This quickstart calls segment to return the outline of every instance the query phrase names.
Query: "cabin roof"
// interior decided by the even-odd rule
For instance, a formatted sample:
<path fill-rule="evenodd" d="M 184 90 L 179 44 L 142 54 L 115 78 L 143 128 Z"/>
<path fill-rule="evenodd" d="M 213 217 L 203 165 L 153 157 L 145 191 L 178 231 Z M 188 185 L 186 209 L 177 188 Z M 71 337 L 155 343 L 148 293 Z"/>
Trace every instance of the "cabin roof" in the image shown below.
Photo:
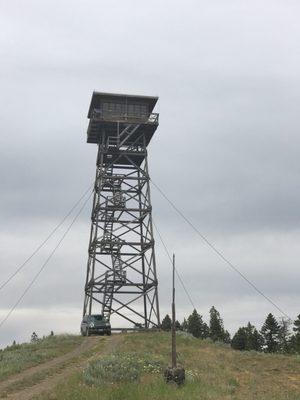
<path fill-rule="evenodd" d="M 148 104 L 149 106 L 149 112 L 151 113 L 153 110 L 158 100 L 158 97 L 149 96 L 135 95 L 122 94 L 110 93 L 98 92 L 94 91 L 92 97 L 88 113 L 88 118 L 90 118 L 93 110 L 99 106 L 101 102 L 107 100 L 105 101 L 123 100 L 125 103 L 127 99 L 128 100 L 135 102 L 141 102 L 141 101 Z"/>

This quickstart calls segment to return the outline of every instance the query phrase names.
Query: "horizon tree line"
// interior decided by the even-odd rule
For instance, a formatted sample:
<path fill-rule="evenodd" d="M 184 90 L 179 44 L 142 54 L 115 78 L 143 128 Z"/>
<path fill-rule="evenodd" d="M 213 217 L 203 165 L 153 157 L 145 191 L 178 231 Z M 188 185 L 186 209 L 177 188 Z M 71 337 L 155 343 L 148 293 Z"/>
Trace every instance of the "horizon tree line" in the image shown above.
<path fill-rule="evenodd" d="M 277 320 L 272 313 L 268 314 L 260 330 L 249 322 L 246 326 L 239 327 L 231 339 L 229 332 L 224 327 L 224 323 L 219 313 L 213 305 L 209 312 L 210 316 L 208 325 L 195 308 L 192 313 L 180 323 L 178 320 L 175 324 L 176 330 L 187 332 L 200 339 L 209 339 L 215 342 L 221 342 L 230 344 L 233 349 L 243 351 L 256 351 L 270 353 L 278 353 L 300 354 L 300 313 L 294 322 L 284 318 Z M 162 331 L 171 331 L 171 317 L 167 314 L 162 321 L 161 326 Z"/>

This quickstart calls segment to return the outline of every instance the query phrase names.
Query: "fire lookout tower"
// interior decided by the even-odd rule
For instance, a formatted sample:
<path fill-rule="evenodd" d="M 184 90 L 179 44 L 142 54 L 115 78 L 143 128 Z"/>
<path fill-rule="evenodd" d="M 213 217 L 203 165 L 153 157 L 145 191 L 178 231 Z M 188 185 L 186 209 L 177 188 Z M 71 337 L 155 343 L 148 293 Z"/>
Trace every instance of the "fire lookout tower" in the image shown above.
<path fill-rule="evenodd" d="M 112 314 L 121 317 L 136 327 L 145 328 L 156 327 L 160 325 L 156 267 L 152 221 L 152 213 L 147 156 L 147 146 L 158 126 L 158 113 L 152 113 L 158 98 L 153 97 L 94 92 L 88 113 L 89 123 L 87 134 L 87 142 L 97 144 L 98 150 L 92 213 L 83 315 L 90 315 L 100 311 L 109 321 Z"/>

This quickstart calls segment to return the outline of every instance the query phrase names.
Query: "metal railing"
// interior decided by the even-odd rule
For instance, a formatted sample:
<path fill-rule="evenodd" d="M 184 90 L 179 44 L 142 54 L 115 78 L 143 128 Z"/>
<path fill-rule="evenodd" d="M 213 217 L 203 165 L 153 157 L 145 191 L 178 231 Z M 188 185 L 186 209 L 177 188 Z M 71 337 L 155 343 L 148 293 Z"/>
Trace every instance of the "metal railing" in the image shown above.
<path fill-rule="evenodd" d="M 109 149 L 114 148 L 114 149 L 122 147 L 120 145 L 120 138 L 116 136 L 108 136 L 106 142 L 106 149 Z M 144 147 L 139 144 L 132 144 L 128 143 L 130 144 L 124 144 L 124 148 L 125 147 L 127 151 L 140 153 L 144 153 L 145 151 Z M 111 157 L 111 154 L 108 154 L 108 157 Z"/>
<path fill-rule="evenodd" d="M 94 119 L 106 121 L 134 122 L 150 124 L 158 124 L 159 120 L 159 114 L 157 113 L 151 113 L 146 115 L 144 114 L 139 115 L 121 114 L 116 114 L 107 112 L 107 111 L 103 112 L 100 110 L 94 109 L 92 113 L 92 119 Z"/>

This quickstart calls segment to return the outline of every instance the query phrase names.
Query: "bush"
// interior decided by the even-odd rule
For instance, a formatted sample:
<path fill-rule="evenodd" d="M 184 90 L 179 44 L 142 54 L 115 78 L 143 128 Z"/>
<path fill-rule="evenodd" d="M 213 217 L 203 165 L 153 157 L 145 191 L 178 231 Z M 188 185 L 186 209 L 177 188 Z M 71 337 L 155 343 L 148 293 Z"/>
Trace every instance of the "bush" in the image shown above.
<path fill-rule="evenodd" d="M 194 340 L 195 338 L 196 340 L 195 336 L 194 336 L 190 333 L 183 331 L 180 331 L 176 332 L 176 336 L 177 335 L 181 337 Z"/>
<path fill-rule="evenodd" d="M 146 358 L 142 359 L 138 358 L 135 354 L 115 354 L 101 358 L 101 359 L 90 362 L 83 374 L 83 378 L 86 384 L 97 386 L 101 386 L 106 383 L 110 384 L 122 382 L 130 382 L 139 380 L 142 373 L 156 373 L 161 372 L 162 366 L 160 361 Z"/>

